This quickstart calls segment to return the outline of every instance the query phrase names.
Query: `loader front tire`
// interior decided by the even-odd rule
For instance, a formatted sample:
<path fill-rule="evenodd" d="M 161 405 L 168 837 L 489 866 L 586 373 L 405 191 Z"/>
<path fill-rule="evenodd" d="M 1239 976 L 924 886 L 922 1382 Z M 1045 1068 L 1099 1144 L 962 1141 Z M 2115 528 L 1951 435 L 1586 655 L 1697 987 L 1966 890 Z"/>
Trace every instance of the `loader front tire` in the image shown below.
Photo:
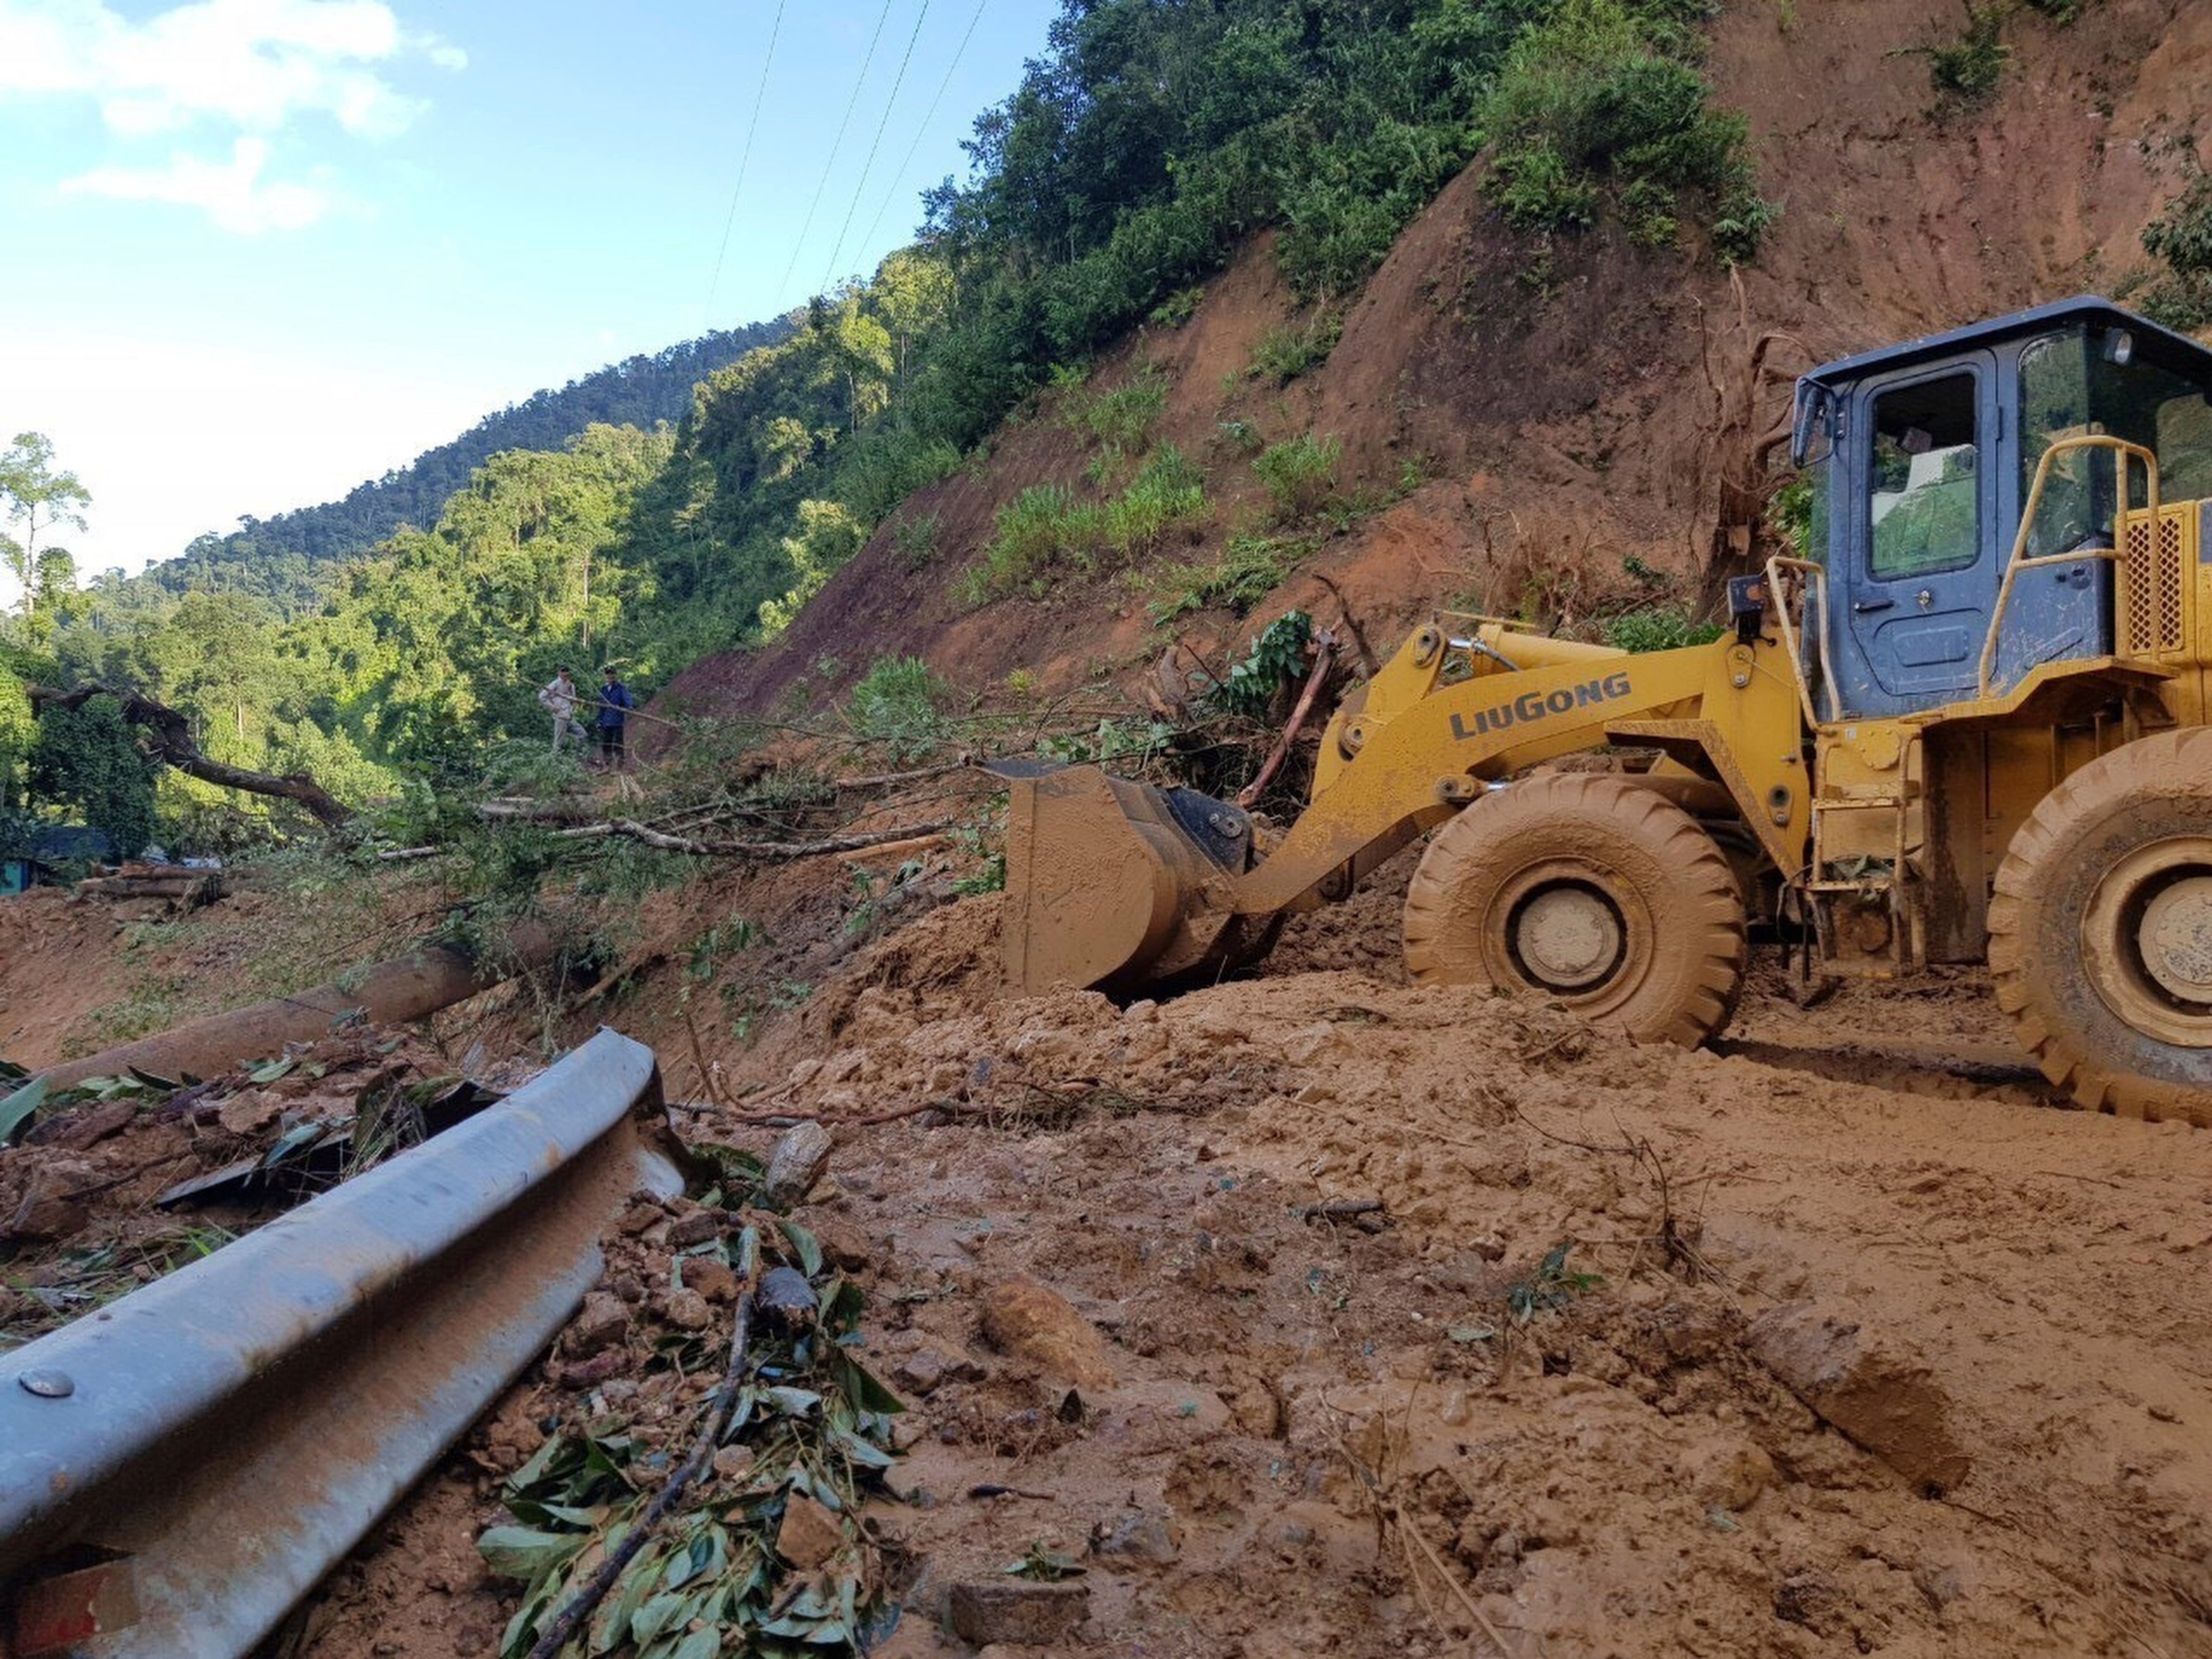
<path fill-rule="evenodd" d="M 1693 1048 L 1726 1026 L 1741 988 L 1747 950 L 1740 888 L 1726 857 L 1693 818 L 1653 791 L 1618 775 L 1544 773 L 1480 799 L 1437 831 L 1411 882 L 1403 919 L 1406 963 L 1420 982 L 1479 985 L 1547 994 L 1595 1022 L 1619 1027 L 1639 1041 L 1665 1040 Z"/>
<path fill-rule="evenodd" d="M 2212 729 L 2200 727 L 2144 736 L 2081 768 L 2049 793 L 2016 834 L 1997 872 L 1989 912 L 1989 958 L 1997 1000 L 2045 1074 L 2085 1109 L 2212 1127 Z"/>

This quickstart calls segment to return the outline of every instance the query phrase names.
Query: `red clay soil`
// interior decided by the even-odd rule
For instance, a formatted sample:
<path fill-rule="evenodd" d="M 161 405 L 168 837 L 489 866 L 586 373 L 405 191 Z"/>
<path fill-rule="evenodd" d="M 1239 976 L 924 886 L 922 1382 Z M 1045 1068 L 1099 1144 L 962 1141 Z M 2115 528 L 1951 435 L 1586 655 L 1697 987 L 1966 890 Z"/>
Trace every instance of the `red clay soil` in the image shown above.
<path fill-rule="evenodd" d="M 1801 1012 L 1762 978 L 1723 1043 L 1701 1054 L 1625 1044 L 1541 1002 L 1407 985 L 1391 957 L 1395 904 L 1378 898 L 1285 943 L 1268 976 L 1124 1010 L 1089 993 L 994 1000 L 996 900 L 942 906 L 850 954 L 757 1043 L 715 1054 L 744 1112 L 872 1113 L 936 1103 L 926 1115 L 838 1133 L 830 1183 L 798 1215 L 863 1268 L 868 1350 L 910 1401 L 896 1502 L 872 1512 L 886 1548 L 910 1564 L 892 1656 L 974 1654 L 944 1623 L 948 1595 L 1042 1547 L 1084 1565 L 1089 1619 L 1073 1637 L 1000 1654 L 1735 1656 L 2212 1654 L 2212 1134 L 2058 1110 L 2010 1045 L 1978 975 L 1950 974 Z M 385 1652 L 416 1659 L 476 1652 L 513 1603 L 467 1557 L 538 1413 L 569 1409 L 534 1378 L 523 1409 L 500 1412 L 337 1581 L 315 1616 L 326 1659 L 374 1630 Z M 1051 1349 L 1011 1340 L 992 1310 L 1026 1283 L 1066 1300 L 1087 1327 Z M 689 1132 L 764 1151 L 775 1133 L 696 1101 L 679 1109 Z M 678 991 L 669 970 L 631 1004 L 648 1019 Z M 733 963 L 693 985 L 707 1007 Z"/>

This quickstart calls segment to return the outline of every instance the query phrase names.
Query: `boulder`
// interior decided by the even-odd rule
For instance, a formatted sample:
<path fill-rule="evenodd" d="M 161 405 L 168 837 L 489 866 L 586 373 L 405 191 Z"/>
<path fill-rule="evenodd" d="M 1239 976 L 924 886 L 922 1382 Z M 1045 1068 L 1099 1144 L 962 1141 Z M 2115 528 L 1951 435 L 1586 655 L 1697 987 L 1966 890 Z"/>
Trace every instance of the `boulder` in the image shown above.
<path fill-rule="evenodd" d="M 950 1621 L 956 1634 L 978 1646 L 998 1643 L 1030 1647 L 1048 1647 L 1072 1640 L 1089 1613 L 1090 1587 L 1079 1581 L 1040 1582 L 1008 1575 L 954 1583 L 949 1596 Z"/>

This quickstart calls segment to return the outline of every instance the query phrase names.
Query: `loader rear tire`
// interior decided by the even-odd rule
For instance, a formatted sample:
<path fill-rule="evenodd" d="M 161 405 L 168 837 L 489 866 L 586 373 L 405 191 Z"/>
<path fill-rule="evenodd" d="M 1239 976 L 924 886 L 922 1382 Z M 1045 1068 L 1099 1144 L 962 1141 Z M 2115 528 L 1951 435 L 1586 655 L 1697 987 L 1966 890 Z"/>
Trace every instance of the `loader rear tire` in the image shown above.
<path fill-rule="evenodd" d="M 1403 922 L 1408 971 L 1421 983 L 1472 984 L 1548 994 L 1593 1021 L 1625 1029 L 1632 1038 L 1695 1047 L 1726 1026 L 1741 986 L 1747 950 L 1740 886 L 1725 856 L 1692 817 L 1651 790 L 1615 775 L 1542 773 L 1478 800 L 1438 830 L 1411 882 Z"/>
<path fill-rule="evenodd" d="M 2082 767 L 2051 792 L 2015 835 L 1997 873 L 1989 914 L 1989 958 L 1997 1000 L 2046 1077 L 2085 1109 L 2212 1127 L 2212 728 L 2193 728 L 2143 737 Z"/>

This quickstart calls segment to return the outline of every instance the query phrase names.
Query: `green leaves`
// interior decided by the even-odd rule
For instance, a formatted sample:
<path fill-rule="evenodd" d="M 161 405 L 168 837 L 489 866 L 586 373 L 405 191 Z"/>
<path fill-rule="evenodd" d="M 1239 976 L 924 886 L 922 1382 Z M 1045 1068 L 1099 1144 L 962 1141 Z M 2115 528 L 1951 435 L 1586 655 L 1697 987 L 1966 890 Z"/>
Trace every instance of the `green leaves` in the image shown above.
<path fill-rule="evenodd" d="M 858 1528 L 864 1490 L 896 1462 L 887 1438 L 898 1399 L 852 1357 L 866 1298 L 857 1285 L 826 1269 L 817 1240 L 787 1219 L 768 1238 L 772 1250 L 810 1277 L 819 1306 L 814 1328 L 755 1334 L 720 1444 L 745 1455 L 702 1468 L 655 1534 L 645 1540 L 590 1620 L 582 1649 L 587 1659 L 687 1659 L 738 1651 L 789 1656 L 811 1650 L 848 1652 L 896 1624 L 896 1610 L 872 1600 L 871 1546 Z M 502 1638 L 502 1659 L 522 1659 L 546 1625 L 626 1536 L 708 1425 L 721 1389 L 696 1395 L 690 1412 L 642 1413 L 651 1431 L 554 1434 L 507 1480 L 501 1494 L 513 1522 L 488 1529 L 478 1546 L 496 1572 L 526 1583 L 522 1603 Z M 775 1540 L 793 1495 L 806 1496 L 835 1517 L 847 1540 L 830 1570 L 811 1576 L 793 1573 L 775 1553 Z M 658 1389 L 708 1364 L 708 1346 L 684 1333 L 664 1335 L 672 1370 L 642 1381 Z M 701 1254 L 721 1254 L 743 1279 L 756 1270 L 762 1236 L 750 1225 Z"/>
<path fill-rule="evenodd" d="M 46 1079 L 40 1075 L 17 1088 L 0 1101 L 0 1146 L 5 1146 L 18 1128 L 28 1121 L 47 1096 L 48 1089 Z"/>
<path fill-rule="evenodd" d="M 479 1537 L 477 1547 L 493 1571 L 501 1576 L 531 1581 L 573 1559 L 589 1541 L 589 1534 L 575 1532 L 556 1533 L 520 1526 L 492 1527 Z"/>

